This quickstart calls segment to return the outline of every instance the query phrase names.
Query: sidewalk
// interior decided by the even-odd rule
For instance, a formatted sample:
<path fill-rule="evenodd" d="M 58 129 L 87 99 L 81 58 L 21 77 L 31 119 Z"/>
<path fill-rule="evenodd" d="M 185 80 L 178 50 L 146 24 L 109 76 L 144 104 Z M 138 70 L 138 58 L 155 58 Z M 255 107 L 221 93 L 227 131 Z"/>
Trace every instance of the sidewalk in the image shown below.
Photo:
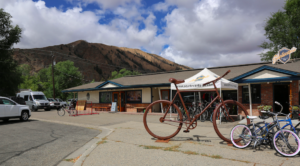
<path fill-rule="evenodd" d="M 89 154 L 85 154 L 84 159 L 80 164 L 88 166 L 93 165 L 97 166 L 100 165 L 169 165 L 235 165 L 273 165 L 277 166 L 286 165 L 299 165 L 300 161 L 300 156 L 289 158 L 280 157 L 274 150 L 262 146 L 260 151 L 258 148 L 254 153 L 252 148 L 244 149 L 239 149 L 229 146 L 216 135 L 211 122 L 199 122 L 197 128 L 187 133 L 183 133 L 183 129 L 168 143 L 157 143 L 146 131 L 142 122 L 142 115 L 113 114 L 109 113 L 101 113 L 98 115 L 92 115 L 73 117 L 65 116 L 60 118 L 54 110 L 49 112 L 33 112 L 32 119 L 45 120 L 80 125 L 85 125 L 97 127 L 105 127 L 114 131 L 107 136 L 101 138 L 94 144 L 94 148 Z M 158 120 L 158 116 L 153 115 L 153 123 L 159 126 Z M 165 124 L 162 130 L 168 130 Z M 229 132 L 232 128 L 223 128 Z M 79 165 L 78 161 L 75 165 Z"/>

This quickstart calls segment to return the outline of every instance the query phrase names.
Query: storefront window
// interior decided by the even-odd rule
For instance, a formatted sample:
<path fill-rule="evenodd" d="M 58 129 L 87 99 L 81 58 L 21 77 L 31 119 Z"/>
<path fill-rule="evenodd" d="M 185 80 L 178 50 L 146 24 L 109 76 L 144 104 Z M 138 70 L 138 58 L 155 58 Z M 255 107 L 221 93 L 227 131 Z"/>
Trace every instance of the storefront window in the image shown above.
<path fill-rule="evenodd" d="M 138 91 L 127 91 L 126 94 L 126 102 L 129 103 L 142 103 L 142 91 L 140 90 Z"/>
<path fill-rule="evenodd" d="M 111 103 L 112 101 L 112 95 L 111 97 L 112 93 L 110 92 L 101 92 L 99 93 L 100 99 L 99 103 Z"/>
<path fill-rule="evenodd" d="M 252 103 L 261 103 L 261 85 L 259 84 L 252 84 L 251 87 L 251 95 Z M 242 86 L 242 103 L 249 103 L 249 94 L 248 85 L 244 86 Z"/>

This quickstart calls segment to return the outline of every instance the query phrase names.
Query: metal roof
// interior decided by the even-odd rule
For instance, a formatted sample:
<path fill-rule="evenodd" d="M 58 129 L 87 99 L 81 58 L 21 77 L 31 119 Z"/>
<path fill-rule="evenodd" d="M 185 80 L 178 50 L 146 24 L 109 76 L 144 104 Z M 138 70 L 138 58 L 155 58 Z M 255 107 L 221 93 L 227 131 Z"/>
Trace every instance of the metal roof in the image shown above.
<path fill-rule="evenodd" d="M 140 85 L 154 85 L 152 86 L 159 85 L 169 83 L 169 78 L 181 79 L 185 79 L 191 77 L 199 72 L 205 68 L 201 68 L 197 69 L 186 70 L 172 71 L 164 72 L 150 73 L 141 75 L 127 76 L 107 81 L 112 82 L 119 84 L 123 86 L 123 88 L 135 86 L 136 87 Z M 267 71 L 269 67 L 289 71 L 294 74 L 296 73 L 300 73 L 300 58 L 293 61 L 283 64 L 279 63 L 274 65 L 270 62 L 258 63 L 253 64 L 249 64 L 230 66 L 215 67 L 207 68 L 218 75 L 223 75 L 226 71 L 231 70 L 229 74 L 225 76 L 226 79 L 231 80 L 235 78 L 242 78 L 245 74 L 249 72 L 259 68 L 263 68 L 263 66 L 270 66 L 265 68 Z M 86 90 L 91 89 L 95 90 L 95 88 L 101 88 L 98 86 L 106 82 L 95 82 L 93 83 L 87 84 L 67 89 L 63 90 L 63 92 L 70 92 L 74 90 L 76 91 L 81 90 Z M 278 69 L 277 72 L 281 72 Z"/>

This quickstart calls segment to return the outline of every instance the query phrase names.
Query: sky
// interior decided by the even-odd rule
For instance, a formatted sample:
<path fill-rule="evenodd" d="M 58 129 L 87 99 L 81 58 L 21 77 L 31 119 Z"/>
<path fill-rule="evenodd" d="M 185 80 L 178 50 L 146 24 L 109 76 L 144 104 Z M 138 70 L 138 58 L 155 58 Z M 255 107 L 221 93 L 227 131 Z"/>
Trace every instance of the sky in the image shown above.
<path fill-rule="evenodd" d="M 13 25 L 18 25 L 22 30 L 22 37 L 19 43 L 14 46 L 16 48 L 38 48 L 42 47 L 63 44 L 67 44 L 79 40 L 85 40 L 91 43 L 101 43 L 121 47 L 135 48 L 140 49 L 149 53 L 153 53 L 180 64 L 195 68 L 212 67 L 244 64 L 261 62 L 259 54 L 265 51 L 258 46 L 264 41 L 268 41 L 264 35 L 264 25 L 272 13 L 282 10 L 285 0 L 189 0 L 0 0 L 0 8 L 11 14 Z"/>

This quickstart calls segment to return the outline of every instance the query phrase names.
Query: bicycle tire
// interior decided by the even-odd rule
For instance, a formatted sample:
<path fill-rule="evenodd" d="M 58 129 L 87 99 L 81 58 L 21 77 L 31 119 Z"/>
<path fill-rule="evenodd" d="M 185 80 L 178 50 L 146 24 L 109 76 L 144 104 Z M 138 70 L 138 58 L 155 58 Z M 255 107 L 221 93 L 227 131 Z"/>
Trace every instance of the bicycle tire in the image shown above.
<path fill-rule="evenodd" d="M 58 115 L 60 116 L 64 116 L 65 114 L 65 109 L 66 108 L 62 107 L 58 110 L 57 111 Z"/>
<path fill-rule="evenodd" d="M 237 125 L 233 127 L 230 133 L 230 137 L 231 143 L 232 143 L 234 147 L 241 149 L 248 147 L 251 143 L 252 139 L 252 132 L 250 128 L 245 125 Z"/>
<path fill-rule="evenodd" d="M 181 112 L 177 106 L 173 103 L 169 101 L 165 100 L 159 100 L 152 103 L 147 107 L 143 116 L 143 120 L 144 126 L 146 130 L 149 134 L 155 138 L 162 140 L 166 140 L 171 138 L 177 135 L 181 129 L 183 124 L 183 118 Z M 153 110 L 155 110 L 162 107 L 160 106 L 164 104 L 167 105 L 174 107 L 177 111 L 177 114 L 171 116 L 171 113 L 170 116 L 170 120 L 168 114 L 165 118 L 161 117 L 158 120 L 158 121 L 153 119 L 155 118 L 156 119 L 158 117 L 156 116 L 152 116 L 148 114 Z M 178 122 L 176 117 L 180 117 Z M 174 127 L 171 129 L 170 125 Z M 172 118 L 176 118 L 174 121 Z M 171 130 L 175 130 L 176 131 L 171 131 Z M 169 111 L 171 110 L 167 110 L 165 111 Z"/>
<path fill-rule="evenodd" d="M 223 140 L 230 143 L 231 142 L 230 135 L 228 135 L 228 131 L 223 131 L 222 128 L 223 128 L 222 125 L 218 125 L 216 121 L 217 119 L 217 111 L 219 111 L 222 106 L 222 103 L 220 103 L 215 109 L 213 115 L 213 124 L 216 134 Z M 247 118 L 248 113 L 244 106 L 240 103 L 236 101 L 232 100 L 228 100 L 224 101 L 224 104 L 231 105 L 235 105 L 239 107 L 239 113 L 243 113 Z M 246 125 L 250 124 L 250 120 L 248 118 L 246 121 Z M 230 115 L 228 115 L 229 120 L 234 118 Z M 237 124 L 231 123 L 235 126 Z M 228 124 L 227 127 L 229 126 Z M 229 136 L 226 136 L 227 135 Z"/>
<path fill-rule="evenodd" d="M 273 137 L 273 145 L 275 150 L 281 155 L 287 157 L 292 157 L 296 155 L 300 152 L 300 143 L 299 145 L 300 140 L 296 133 L 293 132 L 293 131 L 285 129 L 283 129 L 276 132 Z M 281 145 L 282 144 L 284 145 Z"/>

